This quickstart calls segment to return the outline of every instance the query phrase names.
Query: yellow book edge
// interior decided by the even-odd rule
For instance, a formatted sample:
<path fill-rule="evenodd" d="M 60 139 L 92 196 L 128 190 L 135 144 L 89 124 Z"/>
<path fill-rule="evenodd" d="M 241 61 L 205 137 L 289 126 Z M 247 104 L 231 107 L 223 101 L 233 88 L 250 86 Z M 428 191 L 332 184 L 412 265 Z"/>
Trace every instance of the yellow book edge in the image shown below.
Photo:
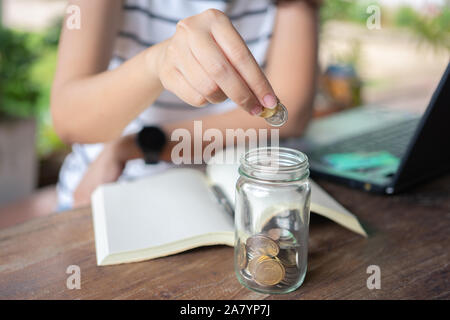
<path fill-rule="evenodd" d="M 112 265 L 136 262 L 140 262 L 148 260 L 172 255 L 196 248 L 205 246 L 224 245 L 234 247 L 234 232 L 228 232 L 208 233 L 197 236 L 158 246 L 155 247 L 113 254 L 108 254 L 105 258 L 98 257 L 97 265 L 101 266 Z"/>
<path fill-rule="evenodd" d="M 321 205 L 312 202 L 310 207 L 310 211 L 323 216 L 335 222 L 348 229 L 365 237 L 369 237 L 366 232 L 361 225 L 356 217 L 348 215 L 345 215 Z"/>

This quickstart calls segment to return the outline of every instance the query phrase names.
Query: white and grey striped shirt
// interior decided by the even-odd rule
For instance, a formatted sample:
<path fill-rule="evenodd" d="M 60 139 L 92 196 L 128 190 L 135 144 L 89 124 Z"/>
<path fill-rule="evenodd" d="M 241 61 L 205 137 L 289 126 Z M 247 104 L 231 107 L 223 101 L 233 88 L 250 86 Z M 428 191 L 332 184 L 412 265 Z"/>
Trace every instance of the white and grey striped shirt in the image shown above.
<path fill-rule="evenodd" d="M 276 7 L 271 0 L 125 0 L 123 8 L 123 21 L 115 40 L 114 53 L 108 69 L 113 69 L 117 67 L 124 61 L 131 58 L 143 50 L 170 37 L 174 34 L 177 21 L 198 14 L 210 8 L 214 8 L 223 11 L 230 19 L 235 27 L 241 35 L 257 61 L 262 67 L 265 63 L 266 54 L 272 33 L 275 17 Z M 144 125 L 160 125 L 166 123 L 189 119 L 197 119 L 209 114 L 225 112 L 236 107 L 230 100 L 203 108 L 195 108 L 187 104 L 168 91 L 164 91 L 157 100 L 128 125 L 124 131 L 123 135 L 138 132 Z M 89 165 L 94 161 L 103 148 L 102 144 L 74 144 L 71 152 L 65 160 L 61 170 L 57 187 L 59 204 L 59 209 L 67 209 L 72 207 L 73 201 L 72 195 Z M 119 180 L 129 179 L 162 171 L 169 167 L 169 163 L 160 163 L 156 165 L 147 165 L 141 160 L 133 160 L 128 162 L 122 175 Z"/>

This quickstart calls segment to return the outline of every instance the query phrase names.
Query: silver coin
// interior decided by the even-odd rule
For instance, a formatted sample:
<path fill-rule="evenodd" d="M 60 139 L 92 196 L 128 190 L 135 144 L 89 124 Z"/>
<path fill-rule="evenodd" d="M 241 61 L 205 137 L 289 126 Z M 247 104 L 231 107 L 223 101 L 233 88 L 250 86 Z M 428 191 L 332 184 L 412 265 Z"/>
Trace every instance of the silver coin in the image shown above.
<path fill-rule="evenodd" d="M 287 122 L 288 118 L 288 113 L 287 109 L 283 104 L 279 103 L 278 103 L 276 112 L 270 117 L 266 118 L 265 117 L 266 122 L 270 124 L 272 126 L 279 127 L 283 125 Z"/>

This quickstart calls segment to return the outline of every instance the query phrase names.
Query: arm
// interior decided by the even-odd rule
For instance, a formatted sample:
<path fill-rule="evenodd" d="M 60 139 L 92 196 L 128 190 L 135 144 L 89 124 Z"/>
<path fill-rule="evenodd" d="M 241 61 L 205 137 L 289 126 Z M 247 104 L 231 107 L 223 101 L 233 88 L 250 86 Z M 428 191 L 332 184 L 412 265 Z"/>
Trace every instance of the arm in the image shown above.
<path fill-rule="evenodd" d="M 139 55 L 128 61 L 114 71 L 106 71 L 112 53 L 114 40 L 120 24 L 122 0 L 79 0 L 69 2 L 80 6 L 81 12 L 81 30 L 68 30 L 64 22 L 59 48 L 57 69 L 52 89 L 51 108 L 55 129 L 62 139 L 67 142 L 94 142 L 107 141 L 119 136 L 126 125 L 133 119 L 153 100 L 163 91 L 161 85 L 154 73 L 148 71 L 144 67 L 148 62 L 144 53 Z M 158 49 L 156 45 L 148 50 L 152 53 Z M 155 69 L 150 66 L 150 70 Z"/>
<path fill-rule="evenodd" d="M 281 5 L 278 11 L 274 33 L 269 52 L 267 69 L 266 73 L 281 100 L 285 103 L 289 110 L 289 122 L 280 129 L 280 137 L 297 136 L 301 134 L 310 118 L 314 93 L 317 58 L 317 10 L 307 5 L 303 2 L 296 2 Z M 74 195 L 76 206 L 88 204 L 90 194 L 98 184 L 115 181 L 120 175 L 121 171 L 127 160 L 142 158 L 142 154 L 136 144 L 134 134 L 120 138 L 108 144 L 100 156 L 89 169 Z M 241 110 L 237 109 L 224 114 L 213 115 L 203 118 L 203 129 L 216 128 L 224 132 L 228 128 L 241 128 L 245 130 L 249 128 L 269 128 L 265 121 L 258 117 L 243 117 Z M 164 128 L 169 137 L 172 131 L 178 128 L 185 128 L 193 132 L 193 121 L 182 121 L 171 125 Z M 162 160 L 171 161 L 171 151 L 176 142 L 170 142 L 163 151 Z"/>
<path fill-rule="evenodd" d="M 120 0 L 78 0 L 73 2 L 80 6 L 82 17 L 82 30 L 70 30 L 64 28 L 60 45 L 58 66 L 52 91 L 51 108 L 56 131 L 66 142 L 92 143 L 110 141 L 120 136 L 125 126 L 157 98 L 164 88 L 174 93 L 184 101 L 194 106 L 203 106 L 206 102 L 217 103 L 229 98 L 250 114 L 255 115 L 261 112 L 263 107 L 272 108 L 276 107 L 276 96 L 269 82 L 248 49 L 245 43 L 224 13 L 211 9 L 197 15 L 181 20 L 177 25 L 175 34 L 170 38 L 145 50 L 113 71 L 105 71 L 110 57 L 122 10 Z"/>
<path fill-rule="evenodd" d="M 280 137 L 300 136 L 305 128 L 311 115 L 315 90 L 315 80 L 317 61 L 317 8 L 313 7 L 302 1 L 295 1 L 279 5 L 273 36 L 269 50 L 268 61 L 266 74 L 281 101 L 289 108 L 289 121 L 280 130 Z M 262 118 L 242 116 L 242 112 L 239 108 L 224 114 L 211 115 L 203 118 L 203 129 L 215 128 L 220 130 L 225 134 L 226 128 L 241 128 L 245 130 L 250 128 L 263 129 L 271 128 Z M 120 157 L 123 161 L 139 157 L 140 153 L 135 146 L 127 146 L 126 140 L 134 145 L 134 138 L 125 137 L 119 140 L 120 149 L 115 147 L 116 151 L 121 150 Z M 193 137 L 193 121 L 188 120 L 166 125 L 164 129 L 169 137 L 176 128 L 185 128 L 191 131 Z M 170 161 L 171 147 L 179 142 L 169 143 L 163 155 L 163 160 Z"/>
<path fill-rule="evenodd" d="M 266 75 L 280 100 L 289 110 L 289 120 L 280 130 L 280 137 L 284 138 L 301 135 L 311 117 L 315 92 L 317 64 L 318 30 L 318 8 L 301 1 L 293 1 L 280 4 L 278 8 L 272 41 L 269 48 Z M 203 123 L 203 129 L 214 128 L 218 129 L 225 133 L 226 128 L 241 128 L 245 130 L 251 128 L 260 129 L 271 128 L 264 120 L 258 117 L 245 117 L 239 108 L 224 114 L 211 115 L 202 119 Z M 183 121 L 164 127 L 169 136 L 172 131 L 178 128 L 187 128 L 193 134 L 192 121 Z M 171 159 L 167 156 L 171 152 L 166 152 L 165 160 Z"/>

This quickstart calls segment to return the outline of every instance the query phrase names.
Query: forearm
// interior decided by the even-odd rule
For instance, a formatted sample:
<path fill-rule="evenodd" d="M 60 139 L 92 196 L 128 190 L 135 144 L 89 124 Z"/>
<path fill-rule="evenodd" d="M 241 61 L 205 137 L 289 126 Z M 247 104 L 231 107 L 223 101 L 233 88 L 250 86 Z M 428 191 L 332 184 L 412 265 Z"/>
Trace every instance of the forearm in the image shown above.
<path fill-rule="evenodd" d="M 93 143 L 109 141 L 119 137 L 125 127 L 159 96 L 163 89 L 156 72 L 156 59 L 162 43 L 148 49 L 126 62 L 115 70 L 102 72 L 98 74 L 81 77 L 62 83 L 55 83 L 52 90 L 52 112 L 55 129 L 65 142 Z"/>
<path fill-rule="evenodd" d="M 289 121 L 280 128 L 279 134 L 280 138 L 300 136 L 306 127 L 312 114 L 317 68 L 317 28 L 317 10 L 304 4 L 300 3 L 291 5 L 291 7 L 280 7 L 277 22 L 269 53 L 266 74 L 279 98 L 288 108 L 289 114 Z M 251 128 L 256 129 L 273 129 L 262 118 L 249 115 L 239 108 L 225 113 L 207 116 L 201 119 L 203 132 L 211 128 L 220 130 L 223 137 L 226 137 L 226 129 L 241 129 L 246 130 Z M 174 130 L 180 128 L 187 129 L 194 138 L 194 120 L 188 120 L 167 125 L 163 128 L 169 138 Z M 162 160 L 171 161 L 172 148 L 180 141 L 169 141 L 162 154 Z M 299 32 L 294 40 L 291 33 L 286 31 L 293 28 Z M 203 142 L 203 148 L 208 143 Z M 227 142 L 224 138 L 224 147 Z"/>
<path fill-rule="evenodd" d="M 302 2 L 292 2 L 292 3 L 280 5 L 278 12 L 274 34 L 269 51 L 266 73 L 280 100 L 289 108 L 289 121 L 281 128 L 279 133 L 281 138 L 301 135 L 311 116 L 315 91 L 315 83 L 317 68 L 317 10 Z M 239 128 L 246 130 L 250 128 L 259 129 L 267 129 L 271 128 L 262 118 L 248 115 L 240 109 L 236 109 L 227 113 L 207 116 L 201 119 L 203 131 L 212 128 L 220 130 L 225 138 L 227 129 L 234 129 Z M 181 128 L 188 129 L 193 137 L 193 121 L 183 121 L 167 125 L 163 128 L 169 138 L 174 130 Z M 178 141 L 168 143 L 163 153 L 163 160 L 170 161 L 171 150 Z M 296 37 L 291 37 L 294 29 Z"/>
<path fill-rule="evenodd" d="M 302 134 L 308 123 L 312 114 L 316 83 L 316 78 L 318 67 L 317 61 L 318 45 L 318 9 L 302 1 L 284 2 L 279 5 L 273 37 L 269 49 L 266 74 L 279 98 L 289 110 L 289 120 L 280 133 L 290 136 L 298 136 Z M 309 2 L 320 2 L 315 0 Z"/>

